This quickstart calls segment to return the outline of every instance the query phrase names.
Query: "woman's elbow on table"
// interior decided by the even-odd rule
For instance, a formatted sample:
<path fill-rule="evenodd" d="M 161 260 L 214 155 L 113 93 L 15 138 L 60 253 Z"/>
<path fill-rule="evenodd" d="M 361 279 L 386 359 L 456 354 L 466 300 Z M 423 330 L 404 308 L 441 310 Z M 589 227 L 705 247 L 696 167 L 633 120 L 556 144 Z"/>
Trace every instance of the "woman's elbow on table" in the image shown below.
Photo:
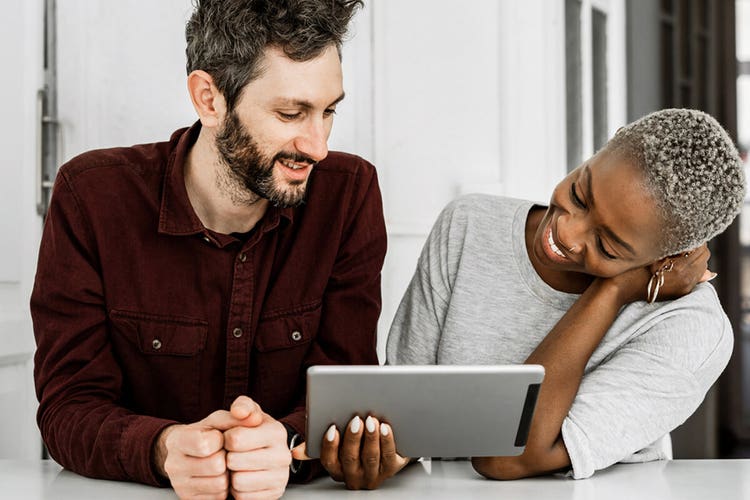
<path fill-rule="evenodd" d="M 520 457 L 474 457 L 470 460 L 475 471 L 488 479 L 499 480 L 511 480 L 525 478 L 534 475 Z"/>
<path fill-rule="evenodd" d="M 553 473 L 557 472 L 570 466 L 570 459 L 561 443 L 557 442 L 553 448 L 544 451 L 527 448 L 523 455 L 506 457 L 473 457 L 471 460 L 474 470 L 488 479 L 501 480 L 511 480 Z"/>

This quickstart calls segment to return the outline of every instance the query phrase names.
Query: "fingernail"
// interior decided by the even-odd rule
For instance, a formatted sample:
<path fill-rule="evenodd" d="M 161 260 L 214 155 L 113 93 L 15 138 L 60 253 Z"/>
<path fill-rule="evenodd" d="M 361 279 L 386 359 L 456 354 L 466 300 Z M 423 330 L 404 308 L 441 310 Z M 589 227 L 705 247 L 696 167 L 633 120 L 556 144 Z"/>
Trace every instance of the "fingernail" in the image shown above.
<path fill-rule="evenodd" d="M 361 425 L 361 419 L 357 416 L 356 416 L 351 420 L 350 427 L 351 432 L 355 434 L 359 432 Z"/>
<path fill-rule="evenodd" d="M 718 273 L 714 272 L 713 272 L 711 277 L 707 279 L 707 281 L 711 281 L 712 280 L 718 276 Z"/>
<path fill-rule="evenodd" d="M 365 421 L 365 426 L 367 430 L 369 433 L 373 433 L 375 430 L 375 424 L 374 419 L 370 416 L 369 415 Z"/>
<path fill-rule="evenodd" d="M 390 430 L 388 425 L 384 423 L 381 423 L 380 426 L 380 434 L 383 436 L 388 436 Z"/>
<path fill-rule="evenodd" d="M 326 433 L 326 438 L 328 442 L 333 442 L 335 437 L 336 429 L 336 428 L 335 424 L 332 424 L 328 429 Z"/>

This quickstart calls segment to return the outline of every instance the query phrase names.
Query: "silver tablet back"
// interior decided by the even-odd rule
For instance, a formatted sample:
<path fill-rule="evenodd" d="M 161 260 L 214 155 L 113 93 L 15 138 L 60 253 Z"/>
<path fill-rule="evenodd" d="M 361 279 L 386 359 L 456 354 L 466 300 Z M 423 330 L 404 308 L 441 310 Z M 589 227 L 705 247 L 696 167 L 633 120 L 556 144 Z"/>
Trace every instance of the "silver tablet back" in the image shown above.
<path fill-rule="evenodd" d="M 432 365 L 428 366 L 314 366 L 307 370 L 307 455 L 319 458 L 321 439 L 332 422 L 342 431 L 355 414 L 363 418 L 372 415 L 392 426 L 399 455 L 411 457 L 429 456 L 436 457 L 509 456 L 523 453 L 539 388 L 544 376 L 544 368 L 539 365 L 506 365 L 472 366 Z"/>

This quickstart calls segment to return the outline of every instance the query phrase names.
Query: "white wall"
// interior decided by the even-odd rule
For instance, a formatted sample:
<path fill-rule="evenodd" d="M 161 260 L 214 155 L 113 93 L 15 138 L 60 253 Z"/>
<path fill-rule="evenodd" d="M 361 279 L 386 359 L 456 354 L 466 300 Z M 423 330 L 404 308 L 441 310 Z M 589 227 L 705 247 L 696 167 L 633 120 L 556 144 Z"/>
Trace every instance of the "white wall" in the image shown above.
<path fill-rule="evenodd" d="M 129 0 L 125 2 L 105 2 L 98 0 L 62 0 L 58 2 L 58 111 L 63 137 L 62 155 L 63 162 L 86 150 L 166 140 L 175 129 L 192 124 L 196 118 L 186 91 L 184 25 L 191 11 L 191 0 Z"/>
<path fill-rule="evenodd" d="M 564 19 L 562 2 L 535 0 L 520 2 L 476 0 L 469 3 L 423 0 L 382 0 L 370 2 L 373 13 L 375 132 L 375 163 L 381 174 L 389 236 L 389 248 L 384 271 L 384 299 L 379 348 L 382 356 L 387 329 L 415 267 L 418 254 L 432 224 L 442 207 L 457 195 L 469 192 L 486 192 L 545 201 L 555 183 L 565 173 L 564 94 Z"/>

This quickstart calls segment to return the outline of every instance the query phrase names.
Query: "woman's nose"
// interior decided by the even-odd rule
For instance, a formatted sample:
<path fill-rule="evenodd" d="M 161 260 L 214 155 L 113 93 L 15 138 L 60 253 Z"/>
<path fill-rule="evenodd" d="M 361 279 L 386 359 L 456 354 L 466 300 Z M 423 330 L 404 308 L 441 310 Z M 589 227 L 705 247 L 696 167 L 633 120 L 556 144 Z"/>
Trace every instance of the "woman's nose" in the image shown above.
<path fill-rule="evenodd" d="M 569 253 L 579 253 L 584 249 L 585 233 L 585 222 L 582 217 L 578 217 L 571 214 L 564 214 L 559 216 L 557 223 L 557 233 L 558 241 Z"/>

